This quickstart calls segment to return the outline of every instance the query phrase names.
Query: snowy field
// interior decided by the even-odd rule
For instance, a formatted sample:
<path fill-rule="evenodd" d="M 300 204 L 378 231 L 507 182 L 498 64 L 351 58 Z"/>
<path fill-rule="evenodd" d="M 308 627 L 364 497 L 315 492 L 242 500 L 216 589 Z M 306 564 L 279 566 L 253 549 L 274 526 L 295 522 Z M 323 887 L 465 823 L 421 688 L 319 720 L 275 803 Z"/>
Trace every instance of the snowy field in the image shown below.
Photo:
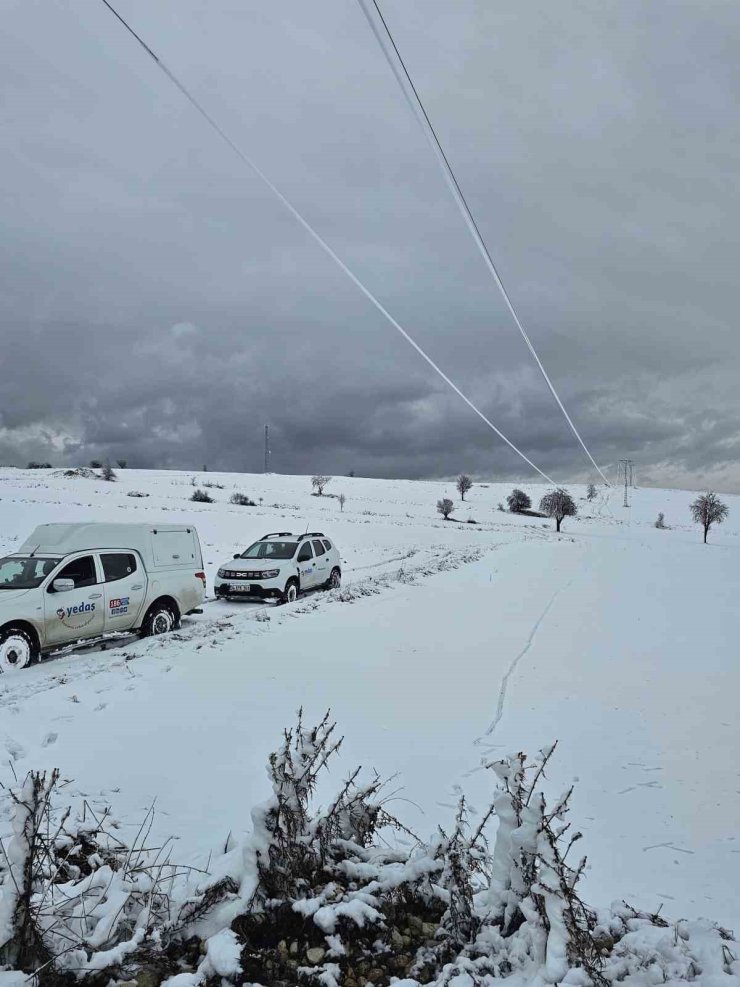
<path fill-rule="evenodd" d="M 736 756 L 740 742 L 737 602 L 740 598 L 740 498 L 726 497 L 731 517 L 703 543 L 688 515 L 689 491 L 632 490 L 633 507 L 623 508 L 621 490 L 603 491 L 592 505 L 574 485 L 580 517 L 566 520 L 558 536 L 552 522 L 498 512 L 512 485 L 476 485 L 461 505 L 452 483 L 335 478 L 326 491 L 348 497 L 342 513 L 337 499 L 311 497 L 310 478 L 199 473 L 196 481 L 221 484 L 211 505 L 190 503 L 192 474 L 120 470 L 118 483 L 4 468 L 0 473 L 0 550 L 11 553 L 39 522 L 109 520 L 195 523 L 201 536 L 210 591 L 217 566 L 269 530 L 322 530 L 335 539 L 342 553 L 345 583 L 358 590 L 350 603 L 316 592 L 287 607 L 210 601 L 172 637 L 78 651 L 0 679 L 0 781 L 7 785 L 30 769 L 58 766 L 71 783 L 66 793 L 108 805 L 135 830 L 155 798 L 159 832 L 178 837 L 177 859 L 203 865 L 231 832 L 237 839 L 249 831 L 251 806 L 267 797 L 266 758 L 301 704 L 311 722 L 330 708 L 346 738 L 340 758 L 343 772 L 357 764 L 397 778 L 393 813 L 424 836 L 450 822 L 460 790 L 478 810 L 486 809 L 492 780 L 480 761 L 560 740 L 550 775 L 553 796 L 577 777 L 572 814 L 591 862 L 584 897 L 602 905 L 619 898 L 677 919 L 705 916 L 740 932 L 740 770 Z M 456 501 L 458 523 L 441 521 L 434 506 L 446 494 Z M 258 501 L 253 509 L 228 505 L 235 489 Z M 521 483 L 536 504 L 545 488 Z M 671 530 L 653 528 L 660 510 Z M 146 499 L 126 496 L 132 489 L 150 494 Z"/>

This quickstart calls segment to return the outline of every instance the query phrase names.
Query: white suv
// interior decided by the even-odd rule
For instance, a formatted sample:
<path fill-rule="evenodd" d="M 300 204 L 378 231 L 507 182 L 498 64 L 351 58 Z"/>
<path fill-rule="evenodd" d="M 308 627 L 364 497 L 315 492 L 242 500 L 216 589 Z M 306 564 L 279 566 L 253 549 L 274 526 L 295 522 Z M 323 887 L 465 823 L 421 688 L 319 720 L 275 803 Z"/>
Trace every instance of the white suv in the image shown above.
<path fill-rule="evenodd" d="M 294 601 L 301 591 L 322 587 L 337 588 L 341 585 L 341 560 L 336 546 L 321 532 L 310 532 L 297 536 L 289 532 L 268 533 L 240 554 L 234 555 L 233 559 L 219 568 L 213 589 L 217 598 L 237 597 L 274 598 L 286 603 Z"/>

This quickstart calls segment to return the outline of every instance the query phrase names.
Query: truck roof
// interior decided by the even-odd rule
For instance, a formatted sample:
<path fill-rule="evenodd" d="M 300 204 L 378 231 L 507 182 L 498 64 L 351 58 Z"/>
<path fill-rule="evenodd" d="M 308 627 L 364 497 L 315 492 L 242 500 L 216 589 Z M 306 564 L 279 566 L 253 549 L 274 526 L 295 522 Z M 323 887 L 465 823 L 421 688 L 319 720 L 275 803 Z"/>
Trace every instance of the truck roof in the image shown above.
<path fill-rule="evenodd" d="M 105 548 L 118 549 L 132 549 L 147 557 L 152 555 L 152 537 L 159 533 L 172 532 L 195 533 L 193 525 L 89 522 L 85 523 L 53 523 L 38 525 L 14 554 L 58 555 L 62 556 L 81 551 Z"/>

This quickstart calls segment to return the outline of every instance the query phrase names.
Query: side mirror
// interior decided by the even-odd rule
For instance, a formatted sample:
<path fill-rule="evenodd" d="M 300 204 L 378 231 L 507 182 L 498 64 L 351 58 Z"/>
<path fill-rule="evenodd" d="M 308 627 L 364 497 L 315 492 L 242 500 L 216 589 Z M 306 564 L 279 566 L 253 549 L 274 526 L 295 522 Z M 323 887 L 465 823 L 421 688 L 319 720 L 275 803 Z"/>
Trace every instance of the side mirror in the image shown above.
<path fill-rule="evenodd" d="M 67 592 L 75 589 L 75 584 L 72 579 L 62 578 L 56 578 L 51 585 L 54 592 Z"/>
<path fill-rule="evenodd" d="M 235 554 L 233 556 L 234 559 L 238 559 L 241 557 L 239 553 Z"/>

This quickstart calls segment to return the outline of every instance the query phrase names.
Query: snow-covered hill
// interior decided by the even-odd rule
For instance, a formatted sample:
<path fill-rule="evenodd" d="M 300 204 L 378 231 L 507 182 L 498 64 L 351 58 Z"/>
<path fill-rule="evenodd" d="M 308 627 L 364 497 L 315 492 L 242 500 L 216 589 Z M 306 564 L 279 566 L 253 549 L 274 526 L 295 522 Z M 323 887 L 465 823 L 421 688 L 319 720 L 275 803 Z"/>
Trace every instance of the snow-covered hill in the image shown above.
<path fill-rule="evenodd" d="M 249 810 L 267 794 L 264 758 L 301 704 L 312 722 L 330 706 L 346 737 L 341 764 L 359 764 L 399 778 L 400 791 L 392 811 L 415 830 L 430 834 L 438 822 L 450 823 L 459 791 L 468 792 L 472 809 L 486 807 L 491 773 L 480 770 L 481 760 L 560 741 L 550 777 L 554 791 L 578 778 L 572 809 L 591 862 L 584 896 L 600 903 L 619 898 L 678 917 L 706 916 L 739 931 L 740 841 L 740 774 L 734 754 L 740 747 L 737 601 L 740 597 L 740 497 L 727 497 L 731 515 L 704 546 L 687 508 L 695 493 L 649 489 L 631 490 L 632 508 L 622 508 L 622 490 L 601 491 L 592 505 L 581 487 L 571 487 L 581 513 L 557 535 L 551 522 L 499 512 L 511 485 L 477 484 L 461 505 L 453 484 L 335 477 L 326 492 L 347 495 L 343 512 L 335 498 L 311 496 L 310 478 L 207 473 L 195 478 L 213 484 L 214 505 L 191 503 L 191 474 L 122 470 L 116 483 L 40 471 L 0 470 L 0 550 L 12 552 L 36 524 L 47 521 L 116 520 L 188 521 L 199 528 L 211 590 L 216 567 L 269 530 L 324 530 L 341 548 L 349 600 L 316 593 L 284 608 L 212 601 L 175 636 L 52 658 L 22 673 L 0 677 L 0 781 L 7 784 L 30 768 L 58 766 L 92 802 L 113 802 L 117 815 L 135 824 L 156 797 L 159 831 L 179 837 L 178 858 L 202 865 L 230 832 L 238 838 L 250 828 Z M 456 501 L 458 523 L 441 521 L 434 505 L 445 494 Z M 227 503 L 235 489 L 250 495 L 259 506 L 244 509 Z M 536 503 L 545 488 L 522 483 Z M 670 530 L 653 527 L 660 510 Z"/>

